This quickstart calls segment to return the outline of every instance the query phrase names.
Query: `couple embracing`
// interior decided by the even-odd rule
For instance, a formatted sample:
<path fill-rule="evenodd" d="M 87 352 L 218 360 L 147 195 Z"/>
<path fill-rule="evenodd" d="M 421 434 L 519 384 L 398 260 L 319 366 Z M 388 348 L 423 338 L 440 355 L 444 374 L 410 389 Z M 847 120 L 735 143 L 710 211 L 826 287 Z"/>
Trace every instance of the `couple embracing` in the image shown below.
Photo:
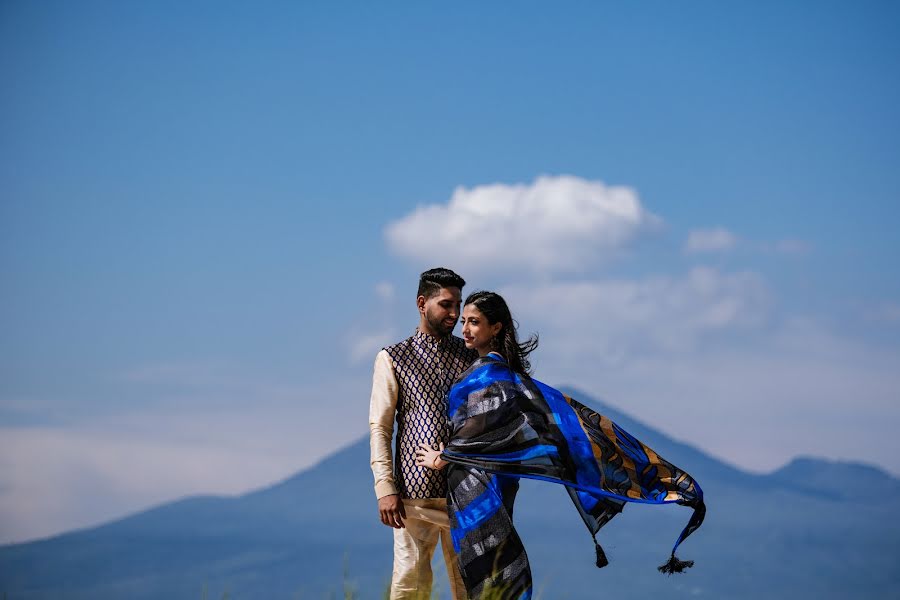
<path fill-rule="evenodd" d="M 511 519 L 521 476 L 563 485 L 595 541 L 597 567 L 608 564 L 595 535 L 628 502 L 659 504 L 675 502 L 695 509 L 666 562 L 658 568 L 663 573 L 680 572 L 694 563 L 675 558 L 675 548 L 702 523 L 705 509 L 701 487 L 688 475 L 603 416 L 530 376 L 529 353 L 537 347 L 537 337 L 519 343 L 513 318 L 504 299 L 494 292 L 474 292 L 462 303 L 463 278 L 447 268 L 435 268 L 421 274 L 416 299 L 420 323 L 411 337 L 381 350 L 376 356 L 370 407 L 371 462 L 381 523 L 394 528 L 394 563 L 390 595 L 391 600 L 429 598 L 432 582 L 431 560 L 439 540 L 454 600 L 477 600 L 490 591 L 493 598 L 530 599 L 533 582 L 527 556 Z M 458 319 L 462 324 L 462 338 L 451 335 Z M 395 420 L 397 425 L 395 452 L 391 446 Z"/>

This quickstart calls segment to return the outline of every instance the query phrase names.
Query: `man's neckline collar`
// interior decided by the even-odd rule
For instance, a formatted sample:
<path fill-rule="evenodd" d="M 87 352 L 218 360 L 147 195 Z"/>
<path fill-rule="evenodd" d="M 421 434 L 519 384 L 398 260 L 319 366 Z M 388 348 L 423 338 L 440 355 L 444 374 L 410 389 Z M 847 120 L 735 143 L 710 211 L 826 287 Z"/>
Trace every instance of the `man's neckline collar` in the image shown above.
<path fill-rule="evenodd" d="M 448 339 L 453 334 L 447 334 L 449 335 L 440 338 L 438 337 L 422 331 L 417 327 L 415 331 L 414 336 L 422 341 L 424 341 L 433 345 L 441 345 L 447 343 Z"/>

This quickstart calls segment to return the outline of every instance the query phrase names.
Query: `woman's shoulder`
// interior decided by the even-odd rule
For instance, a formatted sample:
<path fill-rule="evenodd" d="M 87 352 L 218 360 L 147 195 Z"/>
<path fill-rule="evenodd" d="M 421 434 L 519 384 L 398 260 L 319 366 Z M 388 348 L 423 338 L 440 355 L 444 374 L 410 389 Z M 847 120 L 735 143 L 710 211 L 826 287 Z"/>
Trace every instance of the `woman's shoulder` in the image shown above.
<path fill-rule="evenodd" d="M 483 387 L 488 384 L 497 379 L 508 380 L 514 376 L 505 360 L 499 354 L 493 353 L 478 358 L 454 381 L 454 387 L 462 386 L 469 387 L 474 383 L 478 383 L 478 387 Z"/>
<path fill-rule="evenodd" d="M 506 363 L 500 355 L 494 352 L 482 356 L 477 357 L 470 365 L 463 374 L 469 373 L 486 368 L 490 368 L 499 364 L 505 365 Z"/>
<path fill-rule="evenodd" d="M 458 377 L 450 389 L 448 394 L 450 414 L 452 418 L 456 414 L 460 407 L 465 405 L 472 394 L 481 393 L 488 388 L 500 384 L 515 382 L 515 376 L 509 368 L 505 361 L 497 357 L 488 355 L 476 359 L 465 372 Z"/>

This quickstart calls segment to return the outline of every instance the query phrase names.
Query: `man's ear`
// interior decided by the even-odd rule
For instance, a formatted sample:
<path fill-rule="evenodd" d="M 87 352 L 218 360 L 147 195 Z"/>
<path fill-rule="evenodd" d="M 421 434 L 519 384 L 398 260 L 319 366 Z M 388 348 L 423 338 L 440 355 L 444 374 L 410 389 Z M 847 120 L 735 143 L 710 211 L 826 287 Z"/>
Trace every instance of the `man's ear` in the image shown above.
<path fill-rule="evenodd" d="M 416 300 L 417 307 L 420 313 L 424 313 L 425 309 L 425 307 L 426 299 L 424 295 L 419 295 Z"/>

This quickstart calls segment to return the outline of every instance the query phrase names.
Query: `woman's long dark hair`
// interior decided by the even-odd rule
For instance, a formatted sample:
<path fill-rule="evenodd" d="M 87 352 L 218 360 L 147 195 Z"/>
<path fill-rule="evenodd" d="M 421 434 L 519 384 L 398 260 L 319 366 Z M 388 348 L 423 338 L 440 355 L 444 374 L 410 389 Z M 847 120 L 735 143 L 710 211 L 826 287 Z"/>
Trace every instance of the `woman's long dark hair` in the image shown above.
<path fill-rule="evenodd" d="M 531 366 L 527 356 L 538 347 L 538 337 L 536 333 L 523 343 L 519 343 L 517 337 L 517 323 L 513 318 L 506 302 L 500 295 L 489 291 L 478 291 L 469 295 L 465 301 L 465 305 L 473 304 L 485 317 L 489 324 L 502 323 L 501 329 L 492 341 L 492 350 L 496 351 L 503 355 L 512 370 L 521 374 L 531 375 Z"/>

